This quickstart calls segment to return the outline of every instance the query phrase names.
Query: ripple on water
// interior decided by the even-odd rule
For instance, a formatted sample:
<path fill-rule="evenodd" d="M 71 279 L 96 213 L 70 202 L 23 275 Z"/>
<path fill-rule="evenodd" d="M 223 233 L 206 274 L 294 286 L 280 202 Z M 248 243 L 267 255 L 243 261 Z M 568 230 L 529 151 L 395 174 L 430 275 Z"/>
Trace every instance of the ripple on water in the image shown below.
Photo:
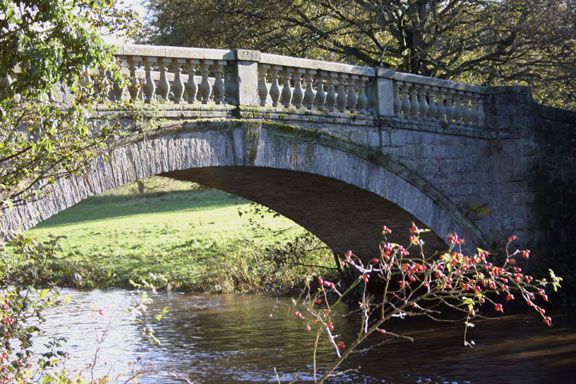
<path fill-rule="evenodd" d="M 158 311 L 167 305 L 169 312 L 156 327 L 156 335 L 163 344 L 154 346 L 147 342 L 140 327 L 132 321 L 126 310 L 137 299 L 134 293 L 122 290 L 66 291 L 73 299 L 65 308 L 50 311 L 47 315 L 47 327 L 51 334 L 69 338 L 64 348 L 71 355 L 66 362 L 67 368 L 84 369 L 100 345 L 98 363 L 95 369 L 96 374 L 128 372 L 129 364 L 138 358 L 160 373 L 139 379 L 139 383 L 182 383 L 167 372 L 189 377 L 194 383 L 217 384 L 242 383 L 277 383 L 275 367 L 282 382 L 290 382 L 298 373 L 298 382 L 311 382 L 313 334 L 305 331 L 306 322 L 292 316 L 291 299 L 256 296 L 160 294 L 156 296 L 150 311 Z M 387 327 L 415 337 L 415 342 L 394 341 L 370 352 L 355 355 L 344 364 L 343 369 L 361 369 L 357 372 L 349 371 L 330 382 L 335 383 L 391 383 L 395 384 L 432 383 L 464 384 L 495 383 L 559 383 L 576 374 L 576 320 L 568 314 L 555 317 L 555 328 L 543 327 L 537 317 L 530 315 L 514 316 L 498 321 L 479 321 L 473 333 L 477 346 L 472 350 L 462 347 L 462 328 L 415 320 L 399 321 Z M 356 331 L 351 318 L 340 318 L 334 323 L 343 340 L 350 340 Z M 335 357 L 330 345 L 323 344 L 319 352 L 319 366 L 325 366 Z M 97 339 L 104 331 L 107 335 L 99 345 Z M 376 335 L 370 342 L 381 342 L 382 335 Z"/>

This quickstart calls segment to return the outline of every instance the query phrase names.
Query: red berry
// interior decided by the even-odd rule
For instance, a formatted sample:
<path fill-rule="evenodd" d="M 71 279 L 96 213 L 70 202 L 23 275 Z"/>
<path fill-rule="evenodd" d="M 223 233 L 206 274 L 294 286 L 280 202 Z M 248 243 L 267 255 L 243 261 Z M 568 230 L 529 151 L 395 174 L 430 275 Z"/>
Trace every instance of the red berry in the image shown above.
<path fill-rule="evenodd" d="M 521 256 L 525 259 L 528 259 L 530 254 L 530 250 L 523 250 L 521 254 L 523 255 Z"/>

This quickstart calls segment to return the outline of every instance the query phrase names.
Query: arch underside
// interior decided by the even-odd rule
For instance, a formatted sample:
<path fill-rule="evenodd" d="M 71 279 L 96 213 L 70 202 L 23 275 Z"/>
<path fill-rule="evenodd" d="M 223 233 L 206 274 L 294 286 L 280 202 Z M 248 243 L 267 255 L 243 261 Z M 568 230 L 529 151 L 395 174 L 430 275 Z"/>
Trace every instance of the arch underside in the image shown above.
<path fill-rule="evenodd" d="M 168 172 L 160 175 L 177 179 L 198 182 L 248 199 L 269 207 L 300 224 L 318 237 L 338 253 L 342 253 L 350 249 L 361 256 L 374 257 L 378 255 L 378 245 L 382 240 L 381 228 L 384 224 L 393 229 L 393 234 L 388 236 L 388 240 L 406 244 L 410 235 L 409 230 L 413 221 L 423 228 L 425 224 L 412 215 L 395 204 L 373 193 L 335 179 L 303 172 L 257 167 L 208 167 L 210 168 L 191 169 Z M 432 233 L 423 234 L 427 247 L 434 249 L 445 249 L 445 243 Z"/>
<path fill-rule="evenodd" d="M 436 189 L 400 165 L 354 144 L 317 132 L 279 124 L 259 121 L 206 121 L 175 124 L 127 138 L 94 161 L 85 175 L 58 180 L 52 188 L 53 193 L 41 200 L 8 212 L 2 220 L 3 229 L 29 228 L 89 196 L 153 174 L 202 183 L 238 195 L 265 205 L 292 219 L 316 235 L 338 253 L 351 249 L 364 257 L 373 257 L 378 251 L 382 226 L 386 225 L 394 231 L 389 241 L 407 243 L 412 221 L 433 231 L 424 235 L 428 250 L 445 248 L 444 235 L 454 231 L 475 235 L 474 229 Z"/>

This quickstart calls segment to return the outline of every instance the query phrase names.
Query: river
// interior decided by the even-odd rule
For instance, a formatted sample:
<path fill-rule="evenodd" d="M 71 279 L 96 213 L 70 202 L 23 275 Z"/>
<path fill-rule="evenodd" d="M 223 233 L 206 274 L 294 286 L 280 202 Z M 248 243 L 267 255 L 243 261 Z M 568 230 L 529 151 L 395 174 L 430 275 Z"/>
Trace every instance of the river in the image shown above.
<path fill-rule="evenodd" d="M 298 382 L 312 382 L 312 348 L 315 333 L 306 331 L 306 321 L 295 317 L 292 299 L 245 295 L 193 295 L 174 293 L 155 295 L 150 310 L 153 314 L 167 306 L 169 312 L 154 327 L 161 345 L 151 345 L 142 334 L 142 326 L 130 320 L 126 310 L 136 299 L 133 292 L 120 290 L 86 291 L 64 290 L 72 299 L 65 307 L 48 311 L 46 327 L 50 334 L 67 337 L 64 349 L 70 354 L 65 363 L 69 369 L 82 369 L 89 378 L 92 372 L 86 365 L 98 353 L 93 375 L 129 373 L 133 369 L 155 372 L 139 378 L 137 383 L 184 383 L 184 376 L 189 382 L 201 384 L 264 383 L 286 383 L 298 376 Z M 554 317 L 554 326 L 548 329 L 535 314 L 510 316 L 497 320 L 478 320 L 471 334 L 477 345 L 473 350 L 462 345 L 462 326 L 427 322 L 422 319 L 398 320 L 386 328 L 414 337 L 414 342 L 396 340 L 362 354 L 353 355 L 342 368 L 345 372 L 330 383 L 447 383 L 451 384 L 568 383 L 576 376 L 576 313 L 557 313 Z M 344 340 L 350 340 L 357 331 L 355 318 L 339 317 L 334 326 Z M 319 366 L 326 367 L 335 357 L 333 349 L 326 343 L 319 348 Z M 385 336 L 375 335 L 371 343 L 383 342 Z"/>

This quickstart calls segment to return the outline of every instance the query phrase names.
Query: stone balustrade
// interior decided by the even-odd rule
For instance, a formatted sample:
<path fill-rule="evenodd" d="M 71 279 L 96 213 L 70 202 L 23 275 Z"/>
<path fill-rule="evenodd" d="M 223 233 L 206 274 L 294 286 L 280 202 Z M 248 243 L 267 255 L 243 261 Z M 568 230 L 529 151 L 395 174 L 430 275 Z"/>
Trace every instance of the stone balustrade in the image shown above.
<path fill-rule="evenodd" d="M 266 54 L 262 54 L 258 69 L 258 93 L 261 106 L 266 106 L 291 108 L 343 113 L 348 112 L 360 115 L 368 114 L 372 115 L 376 114 L 377 95 L 375 91 L 376 83 L 376 71 L 372 68 L 333 63 Z"/>
<path fill-rule="evenodd" d="M 111 101 L 118 101 L 128 97 L 133 100 L 141 99 L 148 104 L 158 100 L 166 102 L 182 103 L 221 104 L 225 103 L 234 104 L 234 82 L 230 81 L 229 69 L 235 58 L 234 52 L 227 50 L 187 48 L 136 45 L 127 45 L 117 47 L 116 55 L 128 78 L 128 96 L 125 89 L 115 82 L 108 96 Z"/>
<path fill-rule="evenodd" d="M 114 102 L 126 100 L 141 100 L 146 103 L 159 102 L 181 104 L 227 104 L 231 105 L 309 111 L 328 114 L 362 116 L 374 116 L 480 127 L 485 126 L 484 97 L 489 88 L 403 73 L 383 68 L 372 68 L 261 53 L 257 51 L 208 49 L 137 45 L 117 46 L 115 55 L 123 68 L 122 72 L 126 77 L 127 85 L 122 85 L 108 77 L 101 86 L 104 99 Z M 2 79 L 0 86 L 9 86 L 11 79 Z"/>
<path fill-rule="evenodd" d="M 401 73 L 390 70 L 379 68 L 379 77 L 392 80 L 393 106 L 393 116 L 409 119 L 414 119 L 443 122 L 461 125 L 483 126 L 485 121 L 484 104 L 484 96 L 489 88 L 409 74 Z"/>

